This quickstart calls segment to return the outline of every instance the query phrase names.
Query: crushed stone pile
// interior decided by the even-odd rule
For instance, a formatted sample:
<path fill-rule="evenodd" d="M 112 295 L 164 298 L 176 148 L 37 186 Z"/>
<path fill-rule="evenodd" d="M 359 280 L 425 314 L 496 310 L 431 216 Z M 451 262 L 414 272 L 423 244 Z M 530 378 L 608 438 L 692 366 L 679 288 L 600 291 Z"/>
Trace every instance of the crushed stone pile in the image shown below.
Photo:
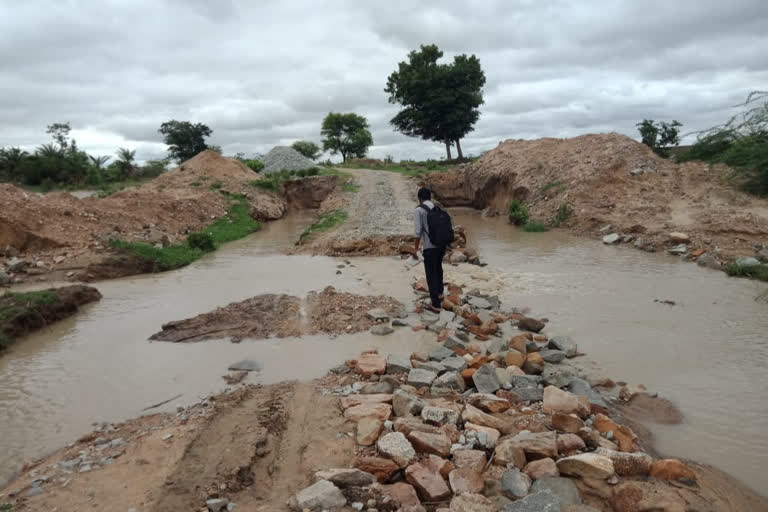
<path fill-rule="evenodd" d="M 264 166 L 263 173 L 268 174 L 284 170 L 295 171 L 307 169 L 316 167 L 316 164 L 291 147 L 285 146 L 276 146 L 262 159 Z"/>

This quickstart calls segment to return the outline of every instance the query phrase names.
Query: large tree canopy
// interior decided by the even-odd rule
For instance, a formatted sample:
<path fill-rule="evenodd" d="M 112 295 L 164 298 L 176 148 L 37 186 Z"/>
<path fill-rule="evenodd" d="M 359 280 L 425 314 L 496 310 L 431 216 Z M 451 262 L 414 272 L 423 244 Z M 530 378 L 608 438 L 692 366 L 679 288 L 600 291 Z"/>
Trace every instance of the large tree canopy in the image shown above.
<path fill-rule="evenodd" d="M 321 129 L 321 134 L 324 138 L 322 142 L 324 151 L 329 151 L 333 154 L 341 154 L 344 162 L 350 157 L 363 158 L 366 154 L 368 149 L 373 143 L 373 139 L 369 129 L 369 125 L 365 117 L 352 113 L 335 113 L 331 112 L 324 118 Z"/>
<path fill-rule="evenodd" d="M 171 159 L 181 162 L 193 157 L 208 148 L 204 139 L 212 134 L 212 130 L 207 126 L 201 123 L 192 123 L 188 121 L 180 121 L 173 120 L 163 123 L 158 131 L 164 135 L 164 141 L 169 147 L 168 151 Z"/>
<path fill-rule="evenodd" d="M 485 75 L 476 56 L 456 55 L 452 64 L 437 64 L 443 53 L 436 45 L 422 45 L 420 50 L 409 53 L 407 62 L 400 62 L 397 70 L 389 76 L 385 90 L 389 95 L 389 103 L 402 105 L 402 109 L 391 121 L 396 130 L 410 136 L 446 143 L 447 158 L 451 159 L 450 146 L 455 142 L 459 158 L 463 158 L 459 140 L 473 130 L 480 114 L 479 107 L 483 102 L 482 89 L 485 83 Z"/>

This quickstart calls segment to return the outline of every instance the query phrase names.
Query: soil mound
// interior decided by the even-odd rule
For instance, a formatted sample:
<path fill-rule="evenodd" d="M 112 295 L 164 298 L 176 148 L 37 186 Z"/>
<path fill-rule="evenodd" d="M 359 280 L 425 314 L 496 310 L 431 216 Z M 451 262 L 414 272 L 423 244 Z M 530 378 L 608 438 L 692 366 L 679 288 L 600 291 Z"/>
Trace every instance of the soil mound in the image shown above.
<path fill-rule="evenodd" d="M 764 241 L 768 235 L 768 200 L 748 195 L 726 184 L 729 168 L 693 162 L 680 165 L 655 155 L 648 147 L 623 135 L 612 133 L 586 135 L 569 139 L 507 140 L 472 164 L 451 172 L 429 174 L 425 180 L 444 204 L 488 208 L 493 212 L 505 214 L 510 198 L 523 199 L 527 204 L 533 219 L 550 223 L 557 215 L 559 209 L 571 208 L 562 225 L 597 236 L 601 226 L 612 224 L 610 233 L 643 233 L 631 239 L 649 250 L 662 250 L 671 243 L 669 232 L 685 232 L 691 239 L 690 249 L 709 249 L 724 261 L 740 255 L 752 255 L 752 244 Z"/>

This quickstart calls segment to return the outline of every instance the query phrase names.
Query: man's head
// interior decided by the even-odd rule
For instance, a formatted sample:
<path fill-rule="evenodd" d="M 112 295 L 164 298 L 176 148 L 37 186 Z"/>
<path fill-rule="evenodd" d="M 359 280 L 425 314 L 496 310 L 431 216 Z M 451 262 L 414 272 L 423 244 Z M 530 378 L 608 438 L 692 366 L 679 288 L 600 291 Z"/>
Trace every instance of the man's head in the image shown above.
<path fill-rule="evenodd" d="M 417 197 L 418 199 L 420 204 L 424 202 L 424 201 L 431 200 L 431 193 L 429 189 L 423 187 L 418 190 Z"/>

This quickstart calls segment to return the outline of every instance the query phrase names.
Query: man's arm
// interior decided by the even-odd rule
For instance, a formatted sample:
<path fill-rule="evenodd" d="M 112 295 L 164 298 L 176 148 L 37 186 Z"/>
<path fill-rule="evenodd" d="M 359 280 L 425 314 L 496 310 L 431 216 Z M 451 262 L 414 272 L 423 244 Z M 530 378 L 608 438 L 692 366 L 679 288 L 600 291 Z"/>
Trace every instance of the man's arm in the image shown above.
<path fill-rule="evenodd" d="M 414 233 L 416 238 L 415 241 L 415 245 L 414 254 L 418 253 L 420 245 L 421 235 L 423 229 L 422 222 L 421 214 L 418 207 L 414 211 Z"/>

